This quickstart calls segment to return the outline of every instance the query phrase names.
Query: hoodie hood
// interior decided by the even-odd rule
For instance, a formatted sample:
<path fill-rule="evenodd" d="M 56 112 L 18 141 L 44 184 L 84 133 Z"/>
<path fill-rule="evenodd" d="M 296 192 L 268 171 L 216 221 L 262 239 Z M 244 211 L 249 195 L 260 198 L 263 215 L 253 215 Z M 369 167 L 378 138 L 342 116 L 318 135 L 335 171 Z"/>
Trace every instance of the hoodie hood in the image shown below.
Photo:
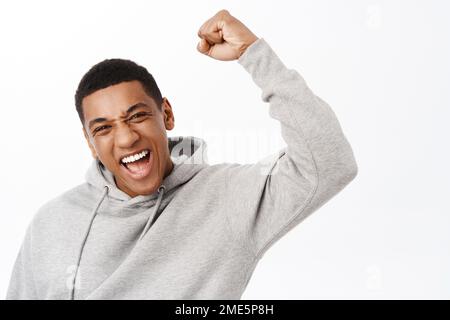
<path fill-rule="evenodd" d="M 208 165 L 207 158 L 207 146 L 205 141 L 200 138 L 192 136 L 176 136 L 174 137 L 168 137 L 169 152 L 174 165 L 172 172 L 163 180 L 160 187 L 164 185 L 165 193 L 189 180 L 204 167 Z M 113 201 L 121 202 L 124 204 L 130 205 L 148 201 L 158 197 L 158 189 L 150 195 L 139 195 L 133 198 L 118 188 L 115 183 L 113 174 L 97 159 L 94 159 L 85 176 L 86 182 L 101 192 L 107 187 L 108 198 Z"/>
<path fill-rule="evenodd" d="M 168 137 L 168 143 L 170 155 L 175 167 L 168 176 L 164 178 L 161 184 L 154 193 L 147 195 L 139 195 L 133 198 L 118 188 L 115 183 L 113 174 L 96 158 L 86 173 L 86 182 L 100 191 L 101 195 L 92 210 L 89 224 L 84 234 L 80 248 L 78 252 L 77 263 L 70 293 L 70 300 L 74 299 L 75 289 L 75 285 L 82 256 L 85 245 L 90 233 L 93 223 L 98 213 L 100 207 L 105 198 L 113 202 L 118 202 L 123 206 L 139 206 L 140 203 L 151 203 L 152 210 L 138 240 L 141 241 L 149 229 L 153 224 L 161 213 L 160 207 L 165 193 L 186 182 L 207 165 L 206 150 L 206 142 L 200 138 L 189 136 L 184 137 L 180 136 Z M 151 200 L 156 199 L 156 202 Z"/>
<path fill-rule="evenodd" d="M 153 194 L 131 198 L 118 190 L 111 174 L 95 161 L 87 175 L 88 182 L 75 187 L 42 207 L 30 225 L 15 263 L 6 299 L 64 299 L 69 292 L 72 298 L 92 300 L 204 300 L 236 300 L 241 298 L 257 265 L 268 249 L 342 190 L 355 176 L 358 169 L 351 148 L 331 107 L 311 90 L 299 73 L 286 67 L 263 38 L 258 38 L 238 60 L 260 88 L 262 101 L 270 102 L 269 115 L 280 124 L 282 137 L 287 147 L 253 164 L 223 163 L 204 167 L 204 142 L 195 137 L 169 138 L 170 155 L 176 166 Z M 145 199 L 151 200 L 131 205 Z"/>

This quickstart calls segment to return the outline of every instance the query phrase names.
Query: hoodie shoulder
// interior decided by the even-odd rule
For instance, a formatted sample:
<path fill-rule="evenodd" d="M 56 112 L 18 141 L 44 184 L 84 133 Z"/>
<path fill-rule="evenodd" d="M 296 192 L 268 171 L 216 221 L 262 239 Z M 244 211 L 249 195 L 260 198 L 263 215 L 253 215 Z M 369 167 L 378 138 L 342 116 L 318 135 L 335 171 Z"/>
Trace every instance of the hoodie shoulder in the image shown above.
<path fill-rule="evenodd" d="M 94 196 L 95 192 L 92 187 L 88 183 L 84 182 L 68 190 L 67 190 L 46 202 L 39 207 L 32 221 L 33 224 L 50 223 L 56 219 L 60 220 L 67 212 L 71 213 L 75 210 L 82 211 L 90 209 L 91 200 Z"/>

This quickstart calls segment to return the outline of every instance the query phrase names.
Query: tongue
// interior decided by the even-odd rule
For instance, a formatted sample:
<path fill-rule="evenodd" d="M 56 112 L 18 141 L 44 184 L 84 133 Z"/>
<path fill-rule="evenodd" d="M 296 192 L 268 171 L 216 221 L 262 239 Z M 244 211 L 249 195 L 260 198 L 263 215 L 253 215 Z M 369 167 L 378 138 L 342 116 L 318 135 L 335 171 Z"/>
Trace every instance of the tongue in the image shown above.
<path fill-rule="evenodd" d="M 138 173 L 145 170 L 145 168 L 148 164 L 148 157 L 149 156 L 145 157 L 136 161 L 127 164 L 127 168 L 132 172 L 134 173 Z"/>

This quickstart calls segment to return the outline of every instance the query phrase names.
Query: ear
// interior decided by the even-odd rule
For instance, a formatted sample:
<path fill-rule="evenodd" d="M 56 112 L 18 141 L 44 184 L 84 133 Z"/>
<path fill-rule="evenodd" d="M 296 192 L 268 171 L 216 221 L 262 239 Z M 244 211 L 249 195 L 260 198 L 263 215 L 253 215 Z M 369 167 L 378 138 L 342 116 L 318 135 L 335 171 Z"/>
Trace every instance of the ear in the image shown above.
<path fill-rule="evenodd" d="M 84 127 L 84 125 L 82 128 L 84 136 L 87 142 L 92 155 L 94 159 L 97 159 L 98 157 L 96 151 L 94 147 L 91 143 L 90 139 Z"/>
<path fill-rule="evenodd" d="M 165 127 L 167 130 L 171 130 L 174 128 L 175 124 L 175 120 L 171 105 L 170 104 L 170 103 L 166 97 L 164 97 L 163 100 L 163 102 L 161 106 L 161 111 L 164 115 L 164 121 Z"/>

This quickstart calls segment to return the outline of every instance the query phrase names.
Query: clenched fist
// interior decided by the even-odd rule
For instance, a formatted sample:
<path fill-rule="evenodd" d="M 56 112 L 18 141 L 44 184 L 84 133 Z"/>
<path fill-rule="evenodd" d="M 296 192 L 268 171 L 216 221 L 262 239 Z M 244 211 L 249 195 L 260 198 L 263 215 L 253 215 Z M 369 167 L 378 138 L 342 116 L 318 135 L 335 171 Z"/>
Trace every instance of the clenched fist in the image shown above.
<path fill-rule="evenodd" d="M 197 46 L 197 50 L 202 53 L 215 59 L 225 61 L 235 60 L 239 58 L 252 43 L 259 39 L 255 34 L 254 34 L 240 21 L 234 17 L 226 10 L 221 10 L 204 23 L 200 28 L 198 32 L 198 35 L 201 39 Z"/>

